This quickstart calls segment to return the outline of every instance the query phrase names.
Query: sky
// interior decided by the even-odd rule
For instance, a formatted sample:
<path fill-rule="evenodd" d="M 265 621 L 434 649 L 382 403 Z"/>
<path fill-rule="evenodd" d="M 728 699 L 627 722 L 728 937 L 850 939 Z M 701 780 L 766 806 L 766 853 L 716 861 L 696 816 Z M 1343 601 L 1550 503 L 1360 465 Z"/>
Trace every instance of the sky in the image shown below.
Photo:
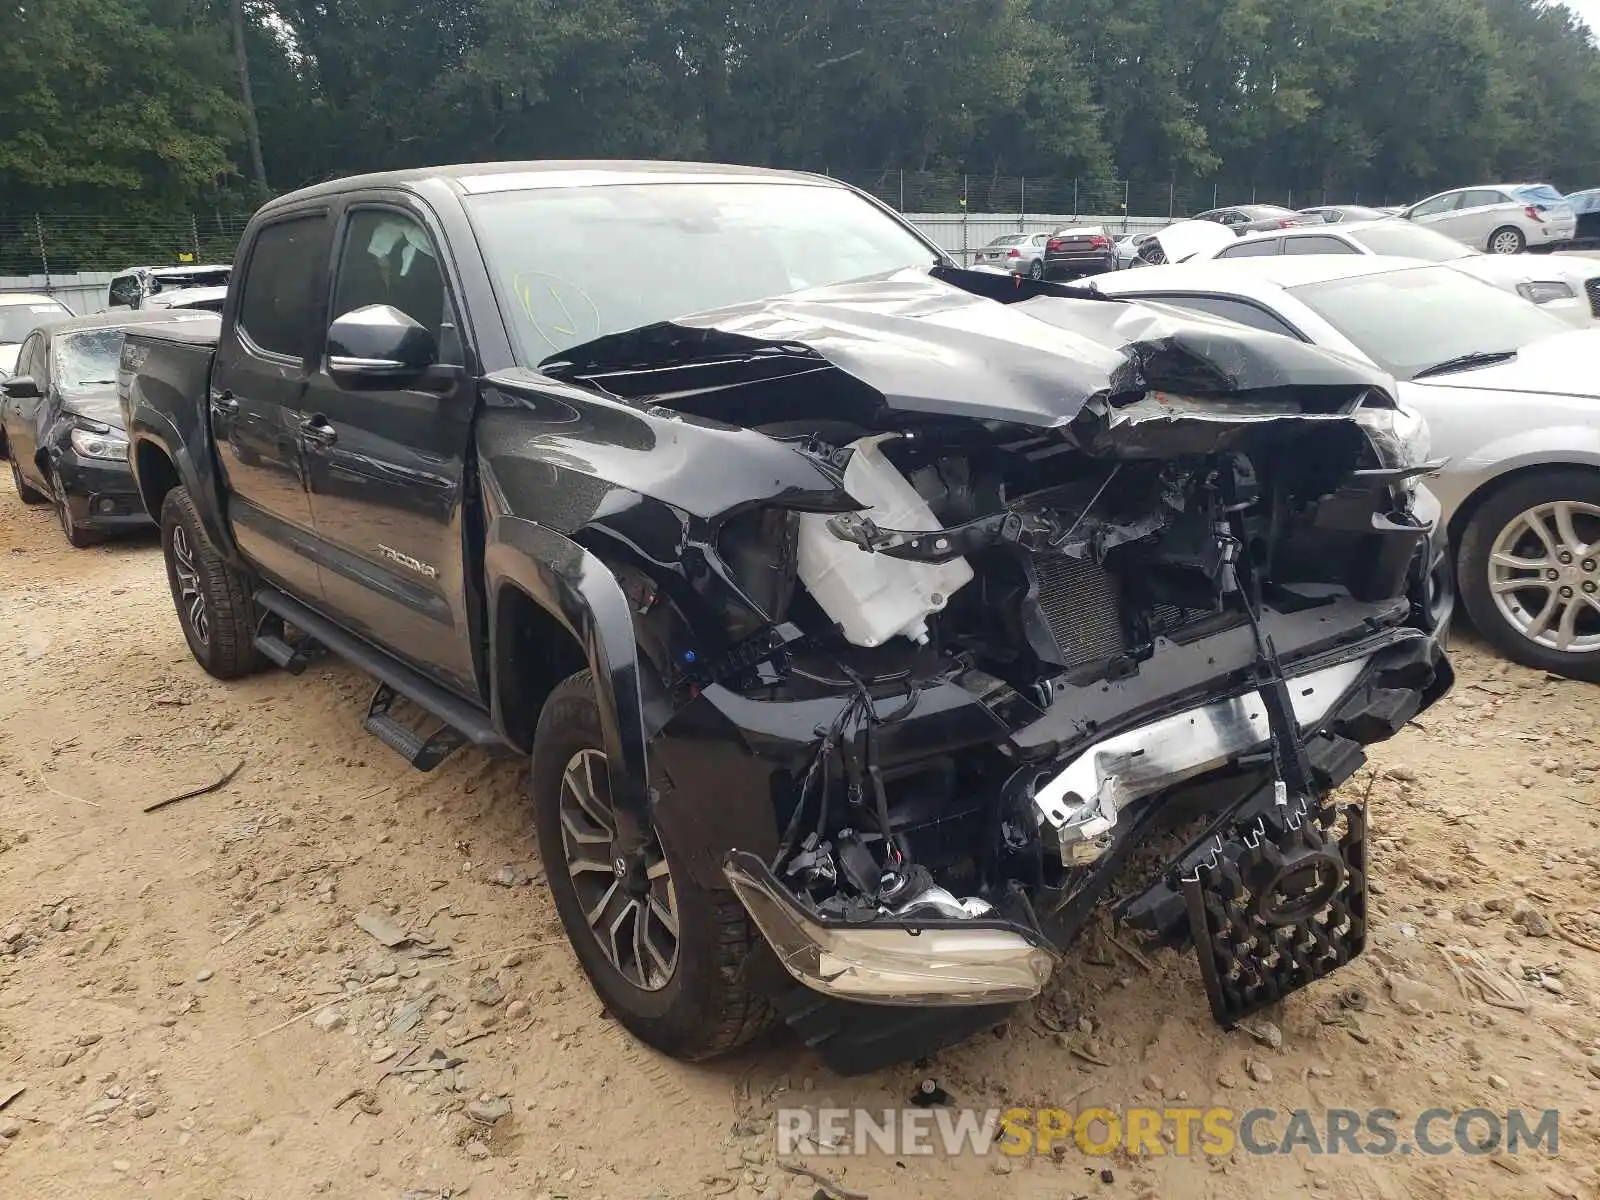
<path fill-rule="evenodd" d="M 1600 35 L 1600 0 L 1563 0 L 1567 7 L 1589 26 L 1591 34 Z"/>

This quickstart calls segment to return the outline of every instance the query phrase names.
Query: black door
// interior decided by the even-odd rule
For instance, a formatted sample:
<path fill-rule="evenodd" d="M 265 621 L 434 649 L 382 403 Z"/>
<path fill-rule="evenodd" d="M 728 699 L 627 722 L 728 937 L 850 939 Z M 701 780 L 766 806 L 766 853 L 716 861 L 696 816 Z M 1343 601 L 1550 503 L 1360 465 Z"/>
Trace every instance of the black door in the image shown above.
<path fill-rule="evenodd" d="M 35 332 L 28 335 L 21 346 L 12 374 L 14 378 L 31 377 L 38 390 L 38 396 L 25 398 L 4 396 L 6 438 L 8 453 L 26 482 L 37 488 L 49 489 L 34 461 L 38 445 L 37 434 L 38 415 L 49 385 L 44 335 Z"/>
<path fill-rule="evenodd" d="M 269 578 L 315 604 L 322 596 L 300 430 L 308 375 L 320 342 L 332 225 L 326 210 L 293 214 L 261 228 L 250 249 L 233 326 L 227 328 L 218 350 L 209 400 L 212 428 L 225 479 L 230 519 L 242 552 Z"/>
<path fill-rule="evenodd" d="M 462 521 L 464 470 L 472 432 L 473 392 L 447 276 L 423 213 L 399 197 L 392 205 L 351 207 L 342 223 L 330 319 L 369 305 L 391 305 L 429 329 L 439 348 L 436 367 L 414 385 L 344 386 L 327 374 L 325 353 L 308 383 L 305 449 L 327 608 L 338 620 L 470 698 L 481 695 L 473 664 L 465 584 Z"/>

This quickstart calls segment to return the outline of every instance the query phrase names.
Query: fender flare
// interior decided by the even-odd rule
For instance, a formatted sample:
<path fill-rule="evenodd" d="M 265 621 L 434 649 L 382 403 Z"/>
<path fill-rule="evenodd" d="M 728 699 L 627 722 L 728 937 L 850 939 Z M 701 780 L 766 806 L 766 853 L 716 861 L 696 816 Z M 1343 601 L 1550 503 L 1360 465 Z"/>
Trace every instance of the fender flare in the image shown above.
<path fill-rule="evenodd" d="M 631 611 L 619 582 L 602 560 L 578 543 L 546 527 L 500 513 L 492 518 L 486 532 L 485 573 L 490 608 L 489 629 L 497 628 L 498 607 L 507 584 L 515 586 L 561 623 L 583 648 L 594 680 L 613 805 L 617 818 L 617 852 L 625 856 L 642 852 L 650 827 L 651 790 L 649 784 L 648 740 L 643 701 L 642 659 L 635 638 Z M 497 655 L 491 655 L 492 714 L 497 726 L 504 729 L 498 673 L 503 669 Z"/>
<path fill-rule="evenodd" d="M 135 485 L 150 517 L 159 525 L 161 517 L 159 505 L 151 512 L 147 482 L 139 475 L 139 449 L 146 445 L 152 446 L 171 462 L 181 484 L 195 500 L 202 524 L 209 539 L 226 558 L 235 563 L 239 561 L 237 547 L 217 500 L 222 494 L 215 467 L 207 451 L 203 467 L 199 464 L 175 426 L 162 414 L 143 409 L 135 413 L 133 425 L 129 432 L 131 446 L 128 458 Z"/>

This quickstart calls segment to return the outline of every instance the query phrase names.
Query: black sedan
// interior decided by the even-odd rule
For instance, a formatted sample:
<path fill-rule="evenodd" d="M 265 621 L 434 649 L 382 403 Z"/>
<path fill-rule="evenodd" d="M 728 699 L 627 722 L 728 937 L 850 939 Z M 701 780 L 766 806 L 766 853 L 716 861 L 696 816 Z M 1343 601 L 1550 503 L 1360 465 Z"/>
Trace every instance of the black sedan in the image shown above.
<path fill-rule="evenodd" d="M 124 331 L 130 325 L 207 318 L 201 314 L 182 314 L 157 310 L 150 312 L 119 312 L 71 319 L 31 331 L 23 341 L 13 373 L 0 384 L 0 429 L 6 443 L 14 487 L 24 503 L 53 502 L 69 543 L 80 548 L 96 543 L 108 534 L 150 525 L 127 464 L 127 441 L 117 393 L 117 377 Z"/>

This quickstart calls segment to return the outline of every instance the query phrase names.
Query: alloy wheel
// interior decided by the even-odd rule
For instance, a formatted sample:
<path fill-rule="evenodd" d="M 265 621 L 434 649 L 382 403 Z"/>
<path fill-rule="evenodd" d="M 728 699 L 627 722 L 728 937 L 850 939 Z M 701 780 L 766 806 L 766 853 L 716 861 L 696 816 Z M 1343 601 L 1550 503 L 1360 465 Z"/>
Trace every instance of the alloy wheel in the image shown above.
<path fill-rule="evenodd" d="M 589 929 L 609 962 L 627 982 L 644 991 L 658 991 L 671 981 L 679 957 L 679 928 L 676 895 L 668 863 L 657 841 L 646 848 L 646 890 L 643 896 L 632 895 L 617 876 L 608 857 L 615 830 L 606 759 L 601 751 L 586 748 L 573 755 L 563 771 L 559 805 L 562 845 L 566 867 Z"/>
<path fill-rule="evenodd" d="M 171 546 L 179 593 L 178 604 L 181 612 L 198 641 L 203 645 L 209 645 L 210 626 L 205 597 L 190 540 L 184 527 L 180 524 L 172 526 Z"/>
<path fill-rule="evenodd" d="M 1521 239 L 1517 233 L 1511 230 L 1503 230 L 1495 235 L 1490 244 L 1490 249 L 1493 253 L 1506 255 L 1519 253 L 1521 249 Z"/>
<path fill-rule="evenodd" d="M 1524 637 L 1543 647 L 1563 653 L 1584 654 L 1600 652 L 1600 505 L 1585 502 L 1556 500 L 1527 509 L 1502 528 L 1490 550 L 1488 568 L 1490 593 L 1501 616 Z"/>

